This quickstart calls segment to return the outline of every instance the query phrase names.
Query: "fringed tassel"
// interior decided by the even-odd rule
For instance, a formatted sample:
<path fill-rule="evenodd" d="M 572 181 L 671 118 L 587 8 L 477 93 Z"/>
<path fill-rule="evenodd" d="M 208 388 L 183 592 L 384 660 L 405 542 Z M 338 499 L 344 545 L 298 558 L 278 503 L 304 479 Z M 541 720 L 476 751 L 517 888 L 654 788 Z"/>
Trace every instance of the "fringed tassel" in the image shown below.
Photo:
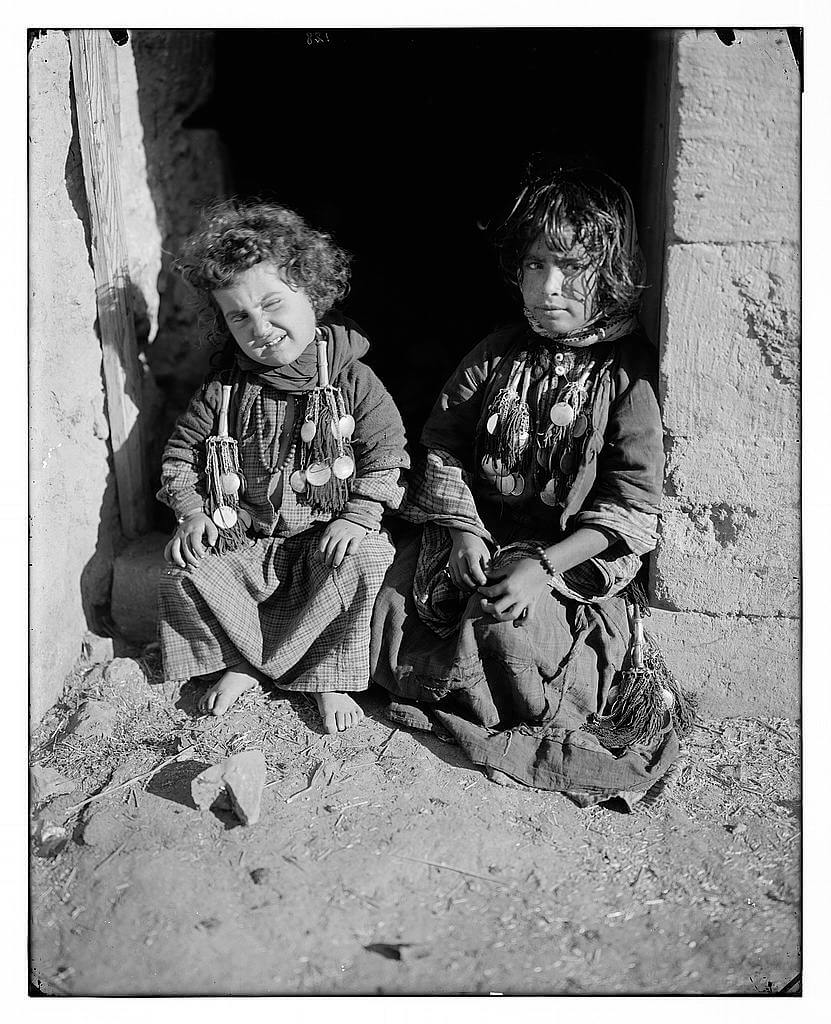
<path fill-rule="evenodd" d="M 237 550 L 245 544 L 247 539 L 239 508 L 239 493 L 243 485 L 243 480 L 239 465 L 237 441 L 228 435 L 228 409 L 230 402 L 231 386 L 224 385 L 220 412 L 218 434 L 206 439 L 206 461 L 207 511 L 218 528 L 218 538 L 213 547 L 213 552 L 218 555 Z"/>
<path fill-rule="evenodd" d="M 318 369 L 320 385 L 307 395 L 303 422 L 300 429 L 301 445 L 299 457 L 299 468 L 302 489 L 298 491 L 298 503 L 306 506 L 319 513 L 332 514 L 342 510 L 349 498 L 349 482 L 355 476 L 355 461 L 350 439 L 355 426 L 354 418 L 347 411 L 340 389 L 329 384 L 325 337 L 318 338 Z"/>
<path fill-rule="evenodd" d="M 618 749 L 635 744 L 645 744 L 654 741 L 671 723 L 680 739 L 688 734 L 695 722 L 698 703 L 696 696 L 683 689 L 672 676 L 654 639 L 644 632 L 640 607 L 636 602 L 632 604 L 633 632 L 628 666 L 621 674 L 608 715 L 593 715 L 585 727 L 608 749 Z"/>
<path fill-rule="evenodd" d="M 498 393 L 487 412 L 483 446 L 484 454 L 500 464 L 508 472 L 515 472 L 524 469 L 530 449 L 531 437 L 531 418 L 528 406 L 516 391 L 505 388 Z"/>

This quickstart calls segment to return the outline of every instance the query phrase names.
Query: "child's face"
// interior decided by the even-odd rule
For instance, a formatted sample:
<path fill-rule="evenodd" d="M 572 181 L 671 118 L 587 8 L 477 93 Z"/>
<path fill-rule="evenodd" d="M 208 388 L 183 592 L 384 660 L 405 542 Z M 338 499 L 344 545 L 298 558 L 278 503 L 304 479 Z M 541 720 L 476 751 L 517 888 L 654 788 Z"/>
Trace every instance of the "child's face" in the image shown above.
<path fill-rule="evenodd" d="M 212 293 L 238 346 L 251 359 L 266 366 L 282 366 L 294 362 L 315 337 L 316 319 L 313 307 L 305 291 L 289 285 L 275 265 L 264 261 L 237 275 L 229 287 L 218 289 Z"/>
<path fill-rule="evenodd" d="M 591 267 L 585 268 L 584 252 L 581 247 L 573 247 L 567 251 L 554 251 L 548 247 L 545 237 L 540 234 L 522 259 L 520 287 L 525 304 L 537 321 L 553 334 L 565 334 L 583 327 L 593 314 L 596 289 L 596 273 Z"/>

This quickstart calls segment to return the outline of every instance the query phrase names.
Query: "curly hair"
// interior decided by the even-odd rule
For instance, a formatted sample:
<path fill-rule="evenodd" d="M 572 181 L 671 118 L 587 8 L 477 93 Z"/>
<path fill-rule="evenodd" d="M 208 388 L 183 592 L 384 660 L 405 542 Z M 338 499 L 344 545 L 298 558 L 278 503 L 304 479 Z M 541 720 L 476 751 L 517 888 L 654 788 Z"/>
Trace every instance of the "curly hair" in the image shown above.
<path fill-rule="evenodd" d="M 221 312 L 212 297 L 213 291 L 229 286 L 238 274 L 262 262 L 271 262 L 278 268 L 288 283 L 305 291 L 318 320 L 348 293 L 351 256 L 335 244 L 329 235 L 313 229 L 294 211 L 276 204 L 254 201 L 246 202 L 235 199 L 214 204 L 204 211 L 200 228 L 187 239 L 174 267 L 196 291 L 199 323 L 206 340 L 212 344 L 225 345 L 232 339 Z"/>
<path fill-rule="evenodd" d="M 501 268 L 508 282 L 521 287 L 523 258 L 541 234 L 551 250 L 564 253 L 579 245 L 585 251 L 580 263 L 597 271 L 597 305 L 603 313 L 633 311 L 637 309 L 644 286 L 643 258 L 637 246 L 631 244 L 635 227 L 628 193 L 613 179 L 598 171 L 579 169 L 560 169 L 529 182 L 519 194 L 510 213 L 493 233 Z"/>

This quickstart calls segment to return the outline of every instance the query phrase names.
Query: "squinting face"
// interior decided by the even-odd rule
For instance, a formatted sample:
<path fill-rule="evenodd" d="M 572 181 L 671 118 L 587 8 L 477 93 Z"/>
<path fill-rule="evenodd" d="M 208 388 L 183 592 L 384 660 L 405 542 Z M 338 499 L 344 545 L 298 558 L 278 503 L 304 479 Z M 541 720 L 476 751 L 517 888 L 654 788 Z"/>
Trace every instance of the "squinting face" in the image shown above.
<path fill-rule="evenodd" d="M 553 334 L 565 334 L 583 327 L 593 314 L 596 291 L 596 272 L 585 267 L 582 248 L 573 248 L 567 251 L 554 251 L 549 248 L 544 236 L 540 235 L 526 253 L 522 260 L 520 286 L 525 305 L 540 325 Z"/>
<path fill-rule="evenodd" d="M 294 287 L 287 282 L 274 264 L 262 262 L 237 275 L 228 287 L 216 290 L 212 293 L 239 348 L 253 360 L 266 366 L 283 366 L 295 361 L 315 337 L 316 316 L 311 302 L 304 289 Z"/>

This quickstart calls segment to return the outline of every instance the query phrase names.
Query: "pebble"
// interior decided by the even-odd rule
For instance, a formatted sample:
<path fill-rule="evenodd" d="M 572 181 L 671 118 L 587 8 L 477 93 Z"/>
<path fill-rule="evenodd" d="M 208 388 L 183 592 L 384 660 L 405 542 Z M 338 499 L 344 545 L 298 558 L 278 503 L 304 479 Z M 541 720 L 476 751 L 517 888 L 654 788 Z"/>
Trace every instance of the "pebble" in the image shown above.
<path fill-rule="evenodd" d="M 107 734 L 113 728 L 117 715 L 117 709 L 103 701 L 95 700 L 88 700 L 83 702 L 70 719 L 67 728 L 67 733 L 80 737 L 99 736 Z"/>
<path fill-rule="evenodd" d="M 75 791 L 78 784 L 54 769 L 35 765 L 30 770 L 30 779 L 32 803 L 36 805 L 47 801 L 57 796 L 67 795 Z"/>
<path fill-rule="evenodd" d="M 267 867 L 254 868 L 249 872 L 252 880 L 255 884 L 260 885 L 267 883 L 270 879 L 271 873 L 271 869 Z"/>
<path fill-rule="evenodd" d="M 265 758 L 261 750 L 248 750 L 231 756 L 219 764 L 209 767 L 192 780 L 191 791 L 195 805 L 203 810 L 210 809 L 224 792 L 230 800 L 231 809 L 244 825 L 255 824 L 259 820 L 262 794 L 265 782 Z"/>
<path fill-rule="evenodd" d="M 104 681 L 108 686 L 116 688 L 121 687 L 136 689 L 143 687 L 146 682 L 146 676 L 140 664 L 132 658 L 116 658 L 110 662 L 104 673 Z"/>
<path fill-rule="evenodd" d="M 33 835 L 36 856 L 48 858 L 56 856 L 65 847 L 69 840 L 67 829 L 44 818 L 39 818 L 34 824 Z"/>

